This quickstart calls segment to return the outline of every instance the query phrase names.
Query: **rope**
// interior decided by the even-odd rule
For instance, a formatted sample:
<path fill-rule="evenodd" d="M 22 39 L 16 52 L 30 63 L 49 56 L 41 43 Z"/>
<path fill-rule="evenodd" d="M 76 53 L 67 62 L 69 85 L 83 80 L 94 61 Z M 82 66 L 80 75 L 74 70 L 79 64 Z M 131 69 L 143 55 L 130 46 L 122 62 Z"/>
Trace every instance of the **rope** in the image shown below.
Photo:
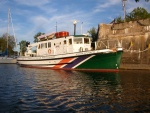
<path fill-rule="evenodd" d="M 137 53 L 141 53 L 149 50 L 150 49 L 150 45 L 149 43 L 149 47 L 142 51 L 138 51 L 138 52 L 136 51 L 132 51 L 132 52 Z M 131 46 L 127 51 L 130 51 L 131 52 L 131 50 L 128 50 L 131 49 Z"/>
<path fill-rule="evenodd" d="M 146 51 L 150 49 L 150 48 L 146 48 L 145 50 L 137 52 L 137 53 L 141 53 Z"/>

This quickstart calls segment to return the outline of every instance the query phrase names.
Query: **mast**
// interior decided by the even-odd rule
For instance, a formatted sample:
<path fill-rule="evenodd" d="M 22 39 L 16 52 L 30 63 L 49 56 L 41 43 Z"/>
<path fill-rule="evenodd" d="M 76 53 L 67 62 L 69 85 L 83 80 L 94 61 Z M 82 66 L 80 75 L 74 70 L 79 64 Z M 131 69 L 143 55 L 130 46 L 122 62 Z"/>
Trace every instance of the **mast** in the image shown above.
<path fill-rule="evenodd" d="M 13 25 L 11 14 L 10 9 L 9 11 L 9 15 L 12 27 L 12 29 L 14 37 L 15 43 L 15 47 L 17 47 L 16 40 L 16 38 Z"/>
<path fill-rule="evenodd" d="M 8 45 L 10 44 L 8 44 L 10 33 L 10 22 L 11 24 L 12 30 L 14 38 L 15 43 L 15 47 L 17 47 L 15 34 L 12 20 L 11 15 L 10 9 L 8 9 L 8 19 L 7 32 L 7 57 L 8 55 Z"/>
<path fill-rule="evenodd" d="M 8 42 L 9 34 L 10 28 L 9 30 L 10 18 L 10 9 L 8 9 L 8 19 L 7 32 L 7 47 L 6 49 L 7 53 L 7 57 L 8 55 Z"/>

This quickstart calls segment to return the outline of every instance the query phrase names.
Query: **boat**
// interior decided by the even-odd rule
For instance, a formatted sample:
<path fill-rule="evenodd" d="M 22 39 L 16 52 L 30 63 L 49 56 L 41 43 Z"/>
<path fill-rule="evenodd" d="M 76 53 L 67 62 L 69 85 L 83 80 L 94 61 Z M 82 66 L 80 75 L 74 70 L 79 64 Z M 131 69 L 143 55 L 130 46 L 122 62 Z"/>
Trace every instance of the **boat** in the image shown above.
<path fill-rule="evenodd" d="M 8 57 L 8 50 L 6 48 L 5 52 L 2 52 L 2 50 L 0 50 L 0 64 L 15 64 L 17 61 L 16 57 L 12 56 L 13 57 Z"/>
<path fill-rule="evenodd" d="M 0 57 L 0 64 L 16 64 L 17 60 L 16 58 L 4 57 Z"/>
<path fill-rule="evenodd" d="M 65 31 L 59 31 L 61 32 L 51 33 L 46 34 L 38 37 L 38 42 L 32 44 L 28 43 L 27 46 L 27 51 L 25 52 L 25 56 L 18 56 L 17 61 L 20 66 L 32 68 L 57 69 L 66 70 L 91 71 L 118 71 L 120 66 L 121 58 L 123 51 L 122 47 L 119 46 L 115 48 L 108 48 L 108 45 L 106 48 L 100 49 L 96 49 L 96 43 L 94 42 L 95 49 L 94 47 L 94 49 L 91 47 L 92 41 L 90 36 L 86 35 L 69 35 L 69 32 Z"/>
<path fill-rule="evenodd" d="M 16 55 L 10 57 L 9 55 L 8 57 L 8 44 L 9 30 L 9 26 L 10 22 L 9 24 L 11 18 L 10 15 L 11 17 L 10 10 L 9 8 L 8 13 L 8 22 L 7 35 L 7 47 L 5 51 L 3 53 L 1 49 L 0 51 L 0 64 L 13 64 L 17 63 Z M 14 33 L 14 28 L 13 31 Z M 12 20 L 11 21 L 12 23 Z M 13 26 L 13 25 L 12 24 L 12 26 Z M 15 38 L 15 35 L 14 36 Z M 15 41 L 15 43 L 16 43 L 16 42 Z"/>

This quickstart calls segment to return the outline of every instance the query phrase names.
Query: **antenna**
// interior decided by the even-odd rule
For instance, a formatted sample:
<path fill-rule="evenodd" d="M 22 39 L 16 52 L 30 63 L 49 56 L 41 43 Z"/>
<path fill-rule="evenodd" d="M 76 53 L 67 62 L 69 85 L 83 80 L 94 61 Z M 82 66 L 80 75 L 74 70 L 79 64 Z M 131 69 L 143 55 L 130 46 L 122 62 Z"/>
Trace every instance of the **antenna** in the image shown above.
<path fill-rule="evenodd" d="M 122 0 L 122 2 L 124 13 L 124 23 L 126 20 L 126 4 L 124 3 L 128 0 Z"/>
<path fill-rule="evenodd" d="M 83 34 L 83 21 L 81 24 L 81 34 Z"/>
<path fill-rule="evenodd" d="M 57 21 L 56 23 L 56 33 L 57 31 Z"/>

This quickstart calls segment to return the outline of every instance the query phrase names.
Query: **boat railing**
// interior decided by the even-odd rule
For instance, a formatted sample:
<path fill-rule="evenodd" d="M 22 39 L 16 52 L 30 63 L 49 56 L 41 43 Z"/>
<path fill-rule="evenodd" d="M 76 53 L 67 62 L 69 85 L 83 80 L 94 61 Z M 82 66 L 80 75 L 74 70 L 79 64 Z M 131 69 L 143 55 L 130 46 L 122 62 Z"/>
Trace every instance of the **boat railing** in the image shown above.
<path fill-rule="evenodd" d="M 97 41 L 96 45 L 96 49 L 108 49 L 117 48 L 121 48 L 122 46 L 122 41 L 117 40 L 113 39 L 111 40 L 101 40 Z"/>

